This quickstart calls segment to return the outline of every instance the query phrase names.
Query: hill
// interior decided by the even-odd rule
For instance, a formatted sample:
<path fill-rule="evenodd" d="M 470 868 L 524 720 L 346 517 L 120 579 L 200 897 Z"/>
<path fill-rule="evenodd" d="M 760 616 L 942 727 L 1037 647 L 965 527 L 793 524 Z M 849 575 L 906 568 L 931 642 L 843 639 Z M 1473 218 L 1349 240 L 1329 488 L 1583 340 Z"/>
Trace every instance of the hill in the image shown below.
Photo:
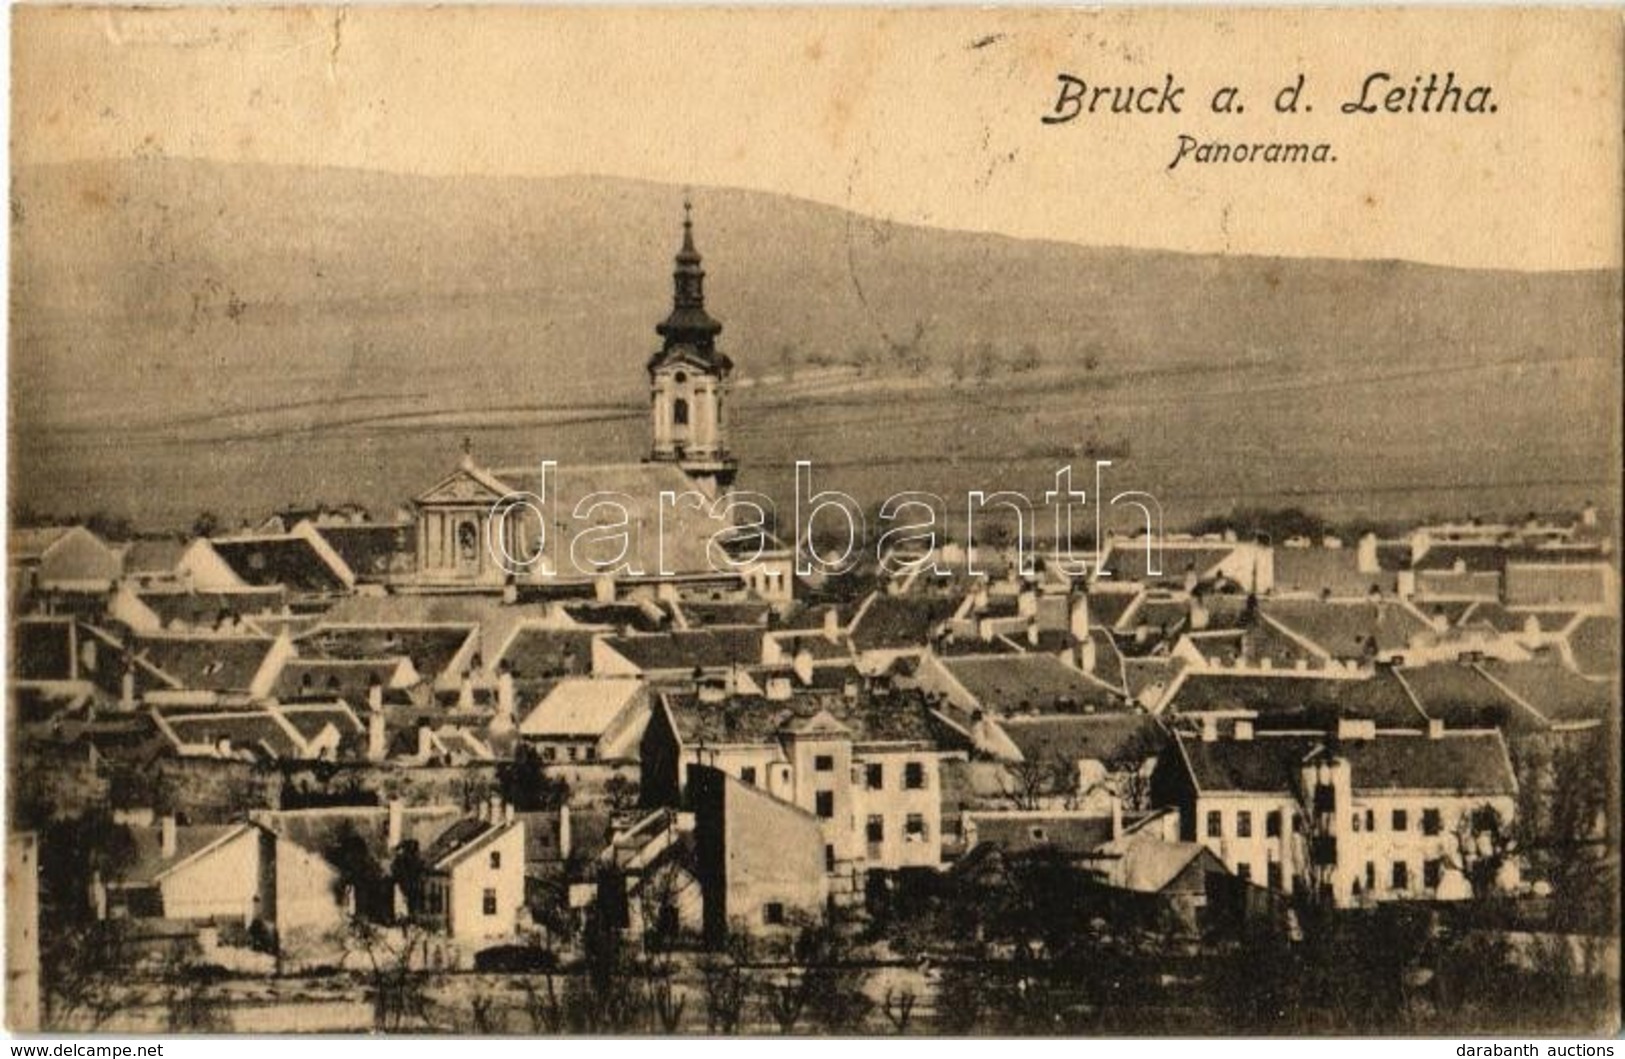
<path fill-rule="evenodd" d="M 694 197 L 711 304 L 743 375 L 737 448 L 764 470 L 801 456 L 855 469 L 857 492 L 969 487 L 1042 488 L 1044 463 L 1088 435 L 1131 441 L 1138 487 L 1177 495 L 1177 507 L 1209 509 L 1264 496 L 1314 496 L 1489 487 L 1509 505 L 1554 501 L 1553 482 L 1593 492 L 1617 463 L 1619 274 L 1478 272 L 1392 262 L 1210 257 L 1043 242 L 881 223 L 832 207 L 760 192 L 706 188 Z M 62 486 L 143 521 L 184 521 L 201 506 L 246 513 L 298 497 L 396 503 L 445 465 L 463 433 L 497 458 L 634 458 L 642 448 L 642 367 L 668 299 L 681 189 L 608 177 L 458 179 L 151 159 L 24 168 L 14 174 L 11 366 L 15 494 L 20 502 L 60 510 Z"/>

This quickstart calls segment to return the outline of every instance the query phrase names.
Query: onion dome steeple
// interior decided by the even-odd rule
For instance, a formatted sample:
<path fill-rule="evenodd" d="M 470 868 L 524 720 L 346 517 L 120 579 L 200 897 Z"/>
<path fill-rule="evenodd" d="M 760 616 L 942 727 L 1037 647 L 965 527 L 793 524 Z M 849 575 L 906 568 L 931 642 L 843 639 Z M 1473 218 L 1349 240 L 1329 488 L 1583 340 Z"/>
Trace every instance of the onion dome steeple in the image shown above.
<path fill-rule="evenodd" d="M 713 355 L 716 338 L 723 326 L 706 312 L 704 301 L 704 271 L 701 256 L 695 245 L 693 234 L 692 203 L 684 199 L 683 242 L 675 258 L 673 308 L 667 318 L 656 326 L 656 331 L 664 340 L 663 354 L 685 345 L 706 358 Z"/>

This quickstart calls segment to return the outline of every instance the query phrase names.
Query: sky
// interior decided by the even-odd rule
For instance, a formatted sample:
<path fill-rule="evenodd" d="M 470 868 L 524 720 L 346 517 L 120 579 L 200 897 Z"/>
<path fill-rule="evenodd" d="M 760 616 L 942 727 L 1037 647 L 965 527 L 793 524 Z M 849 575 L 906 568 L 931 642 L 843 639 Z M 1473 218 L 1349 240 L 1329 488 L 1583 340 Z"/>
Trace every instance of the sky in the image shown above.
<path fill-rule="evenodd" d="M 939 10 L 405 8 L 108 10 L 16 7 L 13 13 L 13 164 L 164 155 L 242 162 L 340 166 L 429 174 L 601 174 L 782 192 L 897 221 L 1084 243 L 1246 254 L 1399 258 L 1469 267 L 1535 269 L 1618 267 L 1621 255 L 1621 14 L 1607 11 Z M 1462 86 L 1489 85 L 1495 114 L 1341 114 L 1371 73 L 1388 72 L 1398 85 L 1449 70 Z M 1095 86 L 1185 85 L 1179 114 L 1087 114 L 1047 126 L 1063 73 Z M 1337 161 L 1311 165 L 1182 162 L 1170 169 L 1182 135 L 1198 142 L 1328 144 Z M 1307 112 L 1277 115 L 1271 100 L 1302 73 Z M 1213 114 L 1209 100 L 1225 84 L 1239 88 L 1242 114 Z"/>

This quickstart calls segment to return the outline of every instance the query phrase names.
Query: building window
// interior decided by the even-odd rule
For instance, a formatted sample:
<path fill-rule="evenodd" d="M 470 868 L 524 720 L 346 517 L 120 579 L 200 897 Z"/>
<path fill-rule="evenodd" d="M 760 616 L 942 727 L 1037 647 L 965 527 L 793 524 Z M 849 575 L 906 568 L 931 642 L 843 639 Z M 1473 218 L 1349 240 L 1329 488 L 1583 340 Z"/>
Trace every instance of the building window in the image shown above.
<path fill-rule="evenodd" d="M 686 426 L 689 421 L 689 415 L 688 404 L 686 400 L 682 398 L 677 398 L 673 404 L 673 425 Z"/>
<path fill-rule="evenodd" d="M 785 912 L 784 905 L 779 902 L 767 902 L 762 907 L 763 924 L 771 926 L 782 926 L 785 921 Z"/>
<path fill-rule="evenodd" d="M 832 844 L 826 844 L 824 849 L 825 857 L 826 873 L 834 873 L 836 866 L 836 858 L 835 849 Z"/>
<path fill-rule="evenodd" d="M 1396 891 L 1404 891 L 1409 888 L 1408 864 L 1402 861 L 1393 863 L 1392 870 L 1392 889 Z"/>
<path fill-rule="evenodd" d="M 549 745 L 542 748 L 542 757 L 545 762 L 555 762 L 557 759 L 557 748 L 553 746 Z"/>
<path fill-rule="evenodd" d="M 1211 810 L 1207 812 L 1206 823 L 1206 833 L 1209 838 L 1221 838 L 1223 833 L 1222 824 L 1222 812 L 1218 810 Z"/>
<path fill-rule="evenodd" d="M 1396 832 L 1404 832 L 1408 830 L 1408 815 L 1406 810 L 1402 809 L 1396 809 L 1392 811 L 1392 830 Z"/>
<path fill-rule="evenodd" d="M 1266 813 L 1265 825 L 1266 837 L 1275 838 L 1280 837 L 1282 829 L 1282 813 L 1277 810 Z"/>
<path fill-rule="evenodd" d="M 495 888 L 486 888 L 483 890 L 482 903 L 482 908 L 484 916 L 497 916 L 498 906 L 497 892 Z"/>
<path fill-rule="evenodd" d="M 884 769 L 882 764 L 876 763 L 866 765 L 866 785 L 869 790 L 882 790 L 884 785 Z"/>
<path fill-rule="evenodd" d="M 908 814 L 905 823 L 905 840 L 909 842 L 922 842 L 926 840 L 927 834 L 925 821 L 922 814 Z"/>
<path fill-rule="evenodd" d="M 919 762 L 907 762 L 904 768 L 904 788 L 912 790 L 924 789 L 926 785 L 925 770 L 924 765 Z"/>
<path fill-rule="evenodd" d="M 489 856 L 489 867 L 492 869 L 501 869 L 501 851 L 492 851 Z"/>
<path fill-rule="evenodd" d="M 1030 828 L 1030 836 L 1033 841 L 1041 843 L 1047 841 L 1047 833 L 1044 827 L 1035 827 Z"/>
<path fill-rule="evenodd" d="M 1429 836 L 1435 836 L 1440 834 L 1442 830 L 1441 812 L 1436 808 L 1423 809 L 1421 821 L 1423 833 Z"/>
<path fill-rule="evenodd" d="M 597 751 L 595 746 L 587 746 L 584 751 L 585 760 L 590 762 L 596 760 L 597 756 Z"/>
<path fill-rule="evenodd" d="M 1351 821 L 1351 828 L 1354 833 L 1358 833 L 1362 831 L 1363 827 L 1363 814 L 1357 810 L 1353 815 Z"/>
<path fill-rule="evenodd" d="M 866 822 L 866 841 L 871 844 L 881 844 L 884 839 L 884 821 L 881 815 L 869 815 Z"/>
<path fill-rule="evenodd" d="M 1374 890 L 1376 885 L 1376 867 L 1375 862 L 1367 861 L 1365 867 L 1365 887 L 1367 891 Z"/>
<path fill-rule="evenodd" d="M 835 815 L 834 802 L 834 793 L 830 791 L 818 791 L 815 796 L 815 805 L 816 815 L 821 818 L 828 819 Z"/>
<path fill-rule="evenodd" d="M 829 772 L 834 770 L 834 759 L 832 755 L 816 755 L 814 759 L 814 770 L 820 772 Z"/>
<path fill-rule="evenodd" d="M 744 783 L 755 786 L 757 781 L 757 769 L 753 766 L 743 766 L 740 772 L 740 778 Z"/>
<path fill-rule="evenodd" d="M 1237 878 L 1244 882 L 1250 882 L 1252 877 L 1252 871 L 1251 864 L 1247 862 L 1239 862 L 1236 867 L 1236 874 Z"/>
<path fill-rule="evenodd" d="M 1242 810 L 1237 812 L 1236 821 L 1236 837 L 1241 838 L 1252 838 L 1252 815 L 1250 811 Z"/>
<path fill-rule="evenodd" d="M 1439 886 L 1442 875 L 1442 860 L 1438 858 L 1433 858 L 1425 861 L 1423 867 L 1423 886 L 1429 890 L 1436 890 Z"/>
<path fill-rule="evenodd" d="M 1267 864 L 1267 884 L 1270 889 L 1280 891 L 1283 887 L 1283 881 L 1281 863 L 1272 861 Z"/>
<path fill-rule="evenodd" d="M 567 760 L 573 763 L 577 761 L 578 757 L 578 748 L 572 745 L 567 748 Z"/>
<path fill-rule="evenodd" d="M 1376 814 L 1374 809 L 1368 808 L 1365 812 L 1365 825 L 1366 831 L 1374 833 L 1377 829 L 1376 822 Z"/>

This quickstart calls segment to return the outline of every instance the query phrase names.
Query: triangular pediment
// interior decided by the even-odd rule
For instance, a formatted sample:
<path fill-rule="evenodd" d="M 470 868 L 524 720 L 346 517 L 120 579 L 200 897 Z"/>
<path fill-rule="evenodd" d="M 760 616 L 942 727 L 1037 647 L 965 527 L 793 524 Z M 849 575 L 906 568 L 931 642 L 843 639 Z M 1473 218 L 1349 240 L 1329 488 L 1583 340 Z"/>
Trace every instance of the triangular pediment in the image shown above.
<path fill-rule="evenodd" d="M 416 502 L 420 505 L 451 504 L 491 504 L 514 491 L 493 475 L 478 469 L 465 467 L 457 470 L 417 497 Z"/>

